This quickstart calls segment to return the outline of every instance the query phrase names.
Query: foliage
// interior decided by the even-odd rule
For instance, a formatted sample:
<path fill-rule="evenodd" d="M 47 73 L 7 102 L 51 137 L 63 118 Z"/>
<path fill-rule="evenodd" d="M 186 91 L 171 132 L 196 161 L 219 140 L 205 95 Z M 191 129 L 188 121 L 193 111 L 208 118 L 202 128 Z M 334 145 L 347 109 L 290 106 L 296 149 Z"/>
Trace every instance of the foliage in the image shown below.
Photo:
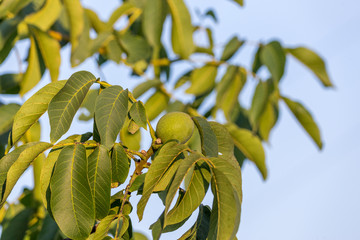
<path fill-rule="evenodd" d="M 258 44 L 251 70 L 235 62 L 233 58 L 248 42 L 236 36 L 231 37 L 220 54 L 215 53 L 211 28 L 193 24 L 190 12 L 183 0 L 124 0 L 107 21 L 100 20 L 95 12 L 82 6 L 80 0 L 2 0 L 0 4 L 0 64 L 4 62 L 12 51 L 16 51 L 17 41 L 29 41 L 26 71 L 3 73 L 0 77 L 0 93 L 23 96 L 37 85 L 47 69 L 50 74 L 51 82 L 32 95 L 22 106 L 12 103 L 0 105 L 0 131 L 1 157 L 0 164 L 1 204 L 0 219 L 2 230 L 1 239 L 99 239 L 147 239 L 143 235 L 134 232 L 129 214 L 132 212 L 131 193 L 136 191 L 141 197 L 136 210 L 141 221 L 150 195 L 158 194 L 164 204 L 164 210 L 157 221 L 151 226 L 153 238 L 158 239 L 162 233 L 176 230 L 184 224 L 195 210 L 199 209 L 197 221 L 180 239 L 235 239 L 240 222 L 242 195 L 241 166 L 246 159 L 252 161 L 266 180 L 267 174 L 263 145 L 267 140 L 279 117 L 279 102 L 283 101 L 321 150 L 322 141 L 318 127 L 308 110 L 300 103 L 282 95 L 279 86 L 283 77 L 288 56 L 293 56 L 314 73 L 325 87 L 332 86 L 323 61 L 316 53 L 304 47 L 288 48 L 276 40 Z M 131 91 L 116 84 L 112 85 L 86 71 L 76 72 L 66 80 L 58 81 L 61 60 L 60 49 L 71 44 L 71 66 L 75 67 L 94 55 L 99 68 L 110 61 L 128 66 L 134 75 L 142 77 L 144 81 Z M 157 138 L 151 122 L 164 112 L 183 111 L 191 116 L 195 126 L 194 138 L 183 144 L 175 140 L 164 142 Z M 25 189 L 17 204 L 6 201 L 18 179 L 32 163 L 35 185 L 33 190 Z M 80 107 L 86 108 L 89 113 L 78 116 L 81 121 L 93 121 L 93 129 L 85 133 L 78 132 L 69 136 L 68 131 Z M 257 83 L 250 108 L 246 109 L 239 101 L 239 96 L 249 77 Z M 46 111 L 50 116 L 50 143 L 40 141 L 40 129 L 39 119 Z M 174 83 L 170 74 L 178 62 L 188 62 L 193 66 Z M 186 103 L 174 98 L 169 89 L 171 85 L 193 96 L 193 101 Z M 140 128 L 145 129 L 152 139 L 148 150 L 139 151 L 141 138 Z M 202 46 L 193 39 L 193 33 L 204 33 L 208 38 L 208 46 Z M 205 195 L 211 191 L 214 197 L 212 207 L 201 205 Z M 164 21 L 171 21 L 171 37 L 163 33 Z M 216 13 L 210 9 L 200 17 L 217 20 Z M 257 74 L 261 68 L 268 72 L 268 78 L 262 79 Z M 120 18 L 127 22 L 120 29 L 113 26 Z M 205 56 L 200 66 L 192 58 L 198 55 Z M 171 39 L 172 48 L 165 48 L 163 42 L 165 38 Z M 212 106 L 203 107 L 208 99 L 214 99 Z M 236 0 L 234 4 L 243 5 L 242 0 Z M 111 196 L 112 187 L 117 192 Z"/>

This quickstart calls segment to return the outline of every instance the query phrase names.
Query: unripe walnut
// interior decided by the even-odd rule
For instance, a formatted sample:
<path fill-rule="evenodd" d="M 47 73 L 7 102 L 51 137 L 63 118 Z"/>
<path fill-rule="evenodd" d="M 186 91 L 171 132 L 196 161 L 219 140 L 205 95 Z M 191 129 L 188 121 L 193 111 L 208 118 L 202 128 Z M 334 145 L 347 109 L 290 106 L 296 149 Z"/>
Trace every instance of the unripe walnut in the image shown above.
<path fill-rule="evenodd" d="M 181 112 L 173 112 L 166 114 L 162 117 L 161 117 L 156 127 L 156 135 L 161 139 L 163 144 L 169 140 L 174 139 L 179 141 L 180 143 L 184 143 L 189 140 L 193 133 L 194 129 L 194 122 L 188 114 Z"/>

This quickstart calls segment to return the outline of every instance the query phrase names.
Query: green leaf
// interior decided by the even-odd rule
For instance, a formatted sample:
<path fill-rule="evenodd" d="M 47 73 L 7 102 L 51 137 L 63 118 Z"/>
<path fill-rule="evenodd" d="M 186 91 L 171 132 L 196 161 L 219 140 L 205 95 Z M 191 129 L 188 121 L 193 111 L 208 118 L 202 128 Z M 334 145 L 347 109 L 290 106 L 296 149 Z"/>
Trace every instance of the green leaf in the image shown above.
<path fill-rule="evenodd" d="M 2 230 L 1 238 L 0 239 L 3 240 L 17 240 L 24 239 L 26 232 L 28 229 L 30 219 L 34 212 L 34 210 L 32 209 L 24 209 L 13 218 L 10 221 L 7 226 L 7 227 Z"/>
<path fill-rule="evenodd" d="M 278 119 L 279 111 L 279 109 L 278 104 L 271 101 L 268 101 L 265 107 L 264 111 L 259 120 L 259 132 L 261 137 L 266 141 L 270 140 L 269 139 L 270 132 L 275 125 Z"/>
<path fill-rule="evenodd" d="M 232 138 L 230 134 L 224 125 L 220 124 L 221 123 L 211 121 L 210 123 L 209 121 L 210 126 L 216 137 L 218 145 L 218 151 L 221 155 L 222 157 L 226 158 L 230 158 L 234 156 L 234 144 Z"/>
<path fill-rule="evenodd" d="M 57 82 L 53 82 L 48 84 L 42 88 L 27 100 L 21 107 L 14 117 L 14 121 L 12 129 L 12 141 L 14 145 L 30 127 L 37 122 L 40 117 L 47 111 L 49 104 L 51 100 L 60 90 L 65 85 L 66 81 L 59 81 Z"/>
<path fill-rule="evenodd" d="M 7 42 L 13 35 L 17 33 L 17 26 L 21 19 L 20 17 L 15 17 L 10 19 L 2 21 L 0 24 L 0 49 L 3 49 Z"/>
<path fill-rule="evenodd" d="M 178 239 L 181 240 L 188 240 L 193 239 L 206 240 L 208 235 L 210 224 L 211 209 L 207 206 L 200 205 L 198 217 L 194 225 L 185 233 Z"/>
<path fill-rule="evenodd" d="M 247 75 L 243 68 L 236 66 L 230 65 L 227 70 L 223 77 L 217 86 L 216 108 L 220 108 L 223 110 L 226 117 L 229 118 L 229 116 L 234 110 L 235 106 L 238 102 L 239 95 L 245 84 L 247 80 Z"/>
<path fill-rule="evenodd" d="M 57 240 L 58 237 L 60 233 L 59 234 L 59 229 L 56 223 L 50 216 L 51 215 L 46 215 L 45 219 L 43 221 L 42 227 L 39 233 L 37 240 Z"/>
<path fill-rule="evenodd" d="M 58 158 L 50 184 L 51 192 L 51 209 L 55 220 L 62 232 L 68 237 L 74 239 L 85 239 L 89 236 L 93 226 L 95 218 L 93 199 L 87 175 L 87 167 L 86 150 L 84 146 L 80 144 L 75 144 L 77 145 L 68 146 L 62 149 Z"/>
<path fill-rule="evenodd" d="M 34 25 L 44 32 L 48 30 L 54 23 L 60 15 L 60 14 L 62 10 L 62 5 L 60 0 L 47 0 L 45 4 L 41 10 L 27 16 L 24 21 L 28 24 Z"/>
<path fill-rule="evenodd" d="M 2 74 L 4 75 L 0 75 L 0 94 L 18 94 L 20 89 L 20 83 L 22 80 L 22 75 L 18 74 Z"/>
<path fill-rule="evenodd" d="M 259 119 L 263 113 L 266 107 L 269 97 L 271 91 L 270 88 L 270 84 L 272 84 L 268 81 L 264 82 L 260 81 L 257 86 L 254 93 L 250 110 L 249 111 L 249 119 L 254 129 L 255 128 L 256 130 Z"/>
<path fill-rule="evenodd" d="M 241 6 L 244 6 L 243 0 L 232 0 Z"/>
<path fill-rule="evenodd" d="M 253 61 L 252 67 L 252 71 L 253 73 L 257 73 L 260 68 L 262 67 L 263 63 L 262 63 L 260 58 L 260 54 L 263 48 L 263 46 L 264 45 L 260 44 L 255 54 Z"/>
<path fill-rule="evenodd" d="M 10 103 L 10 104 L 0 106 L 0 117 L 1 115 L 0 122 L 0 135 L 4 135 L 4 139 L 1 139 L 2 144 L 4 144 L 5 145 L 7 141 L 9 130 L 10 132 L 13 123 L 14 117 L 19 110 L 20 109 L 20 105 L 14 103 Z"/>
<path fill-rule="evenodd" d="M 111 86 L 101 91 L 101 92 L 96 101 L 95 110 L 95 118 L 100 136 L 102 144 L 109 148 L 111 148 L 115 141 L 125 121 L 127 115 L 128 107 L 128 90 L 124 90 L 119 86 Z"/>
<path fill-rule="evenodd" d="M 63 147 L 59 148 L 53 148 L 49 153 L 43 164 L 40 175 L 40 180 L 42 200 L 45 207 L 51 215 L 50 202 L 50 190 L 51 192 L 50 185 L 50 181 L 53 171 L 56 162 Z M 73 143 L 74 141 L 70 139 L 66 139 L 60 142 L 58 144 Z"/>
<path fill-rule="evenodd" d="M 322 149 L 322 142 L 319 128 L 318 127 L 311 114 L 301 103 L 293 101 L 288 98 L 284 97 L 281 97 L 299 122 L 317 145 L 319 149 Z"/>
<path fill-rule="evenodd" d="M 191 16 L 183 0 L 167 0 L 168 4 L 170 8 L 172 20 L 172 34 L 171 38 L 172 42 L 172 46 L 174 53 L 178 54 L 181 58 L 186 59 L 192 54 L 195 49 L 195 45 L 194 45 L 192 36 L 193 32 L 193 27 L 191 23 Z"/>
<path fill-rule="evenodd" d="M 234 169 L 235 165 L 222 158 L 210 158 L 214 166 L 212 169 L 213 174 L 212 181 L 212 186 L 214 197 L 212 212 L 210 219 L 210 225 L 209 240 L 216 239 L 234 239 L 239 227 L 240 221 L 242 196 L 241 185 L 241 174 L 239 165 Z"/>
<path fill-rule="evenodd" d="M 217 72 L 217 67 L 212 65 L 206 65 L 202 67 L 194 70 L 193 70 L 190 77 L 191 85 L 186 91 L 186 93 L 197 95 L 197 96 L 205 93 L 211 90 L 215 85 L 215 80 Z"/>
<path fill-rule="evenodd" d="M 124 183 L 127 178 L 129 172 L 130 164 L 129 160 L 125 151 L 123 147 L 119 144 L 115 144 L 112 151 L 111 161 L 112 163 L 112 183 L 117 182 L 120 184 Z"/>
<path fill-rule="evenodd" d="M 86 121 L 90 120 L 94 117 L 95 109 L 96 99 L 99 94 L 99 90 L 97 89 L 91 89 L 87 94 L 81 106 L 79 107 L 84 108 L 89 112 L 87 114 L 83 113 L 80 115 L 78 119 L 82 121 Z"/>
<path fill-rule="evenodd" d="M 20 95 L 22 96 L 33 88 L 40 80 L 42 76 L 42 74 L 39 60 L 38 52 L 35 40 L 31 35 L 30 38 L 30 44 L 27 70 L 26 71 L 20 85 L 21 86 L 20 91 Z"/>
<path fill-rule="evenodd" d="M 91 49 L 90 28 L 90 24 L 88 20 L 87 16 L 84 12 L 83 17 L 83 31 L 78 39 L 78 43 L 76 47 L 72 49 L 71 58 L 70 57 L 71 66 L 73 67 L 77 66 L 86 60 L 86 59 L 92 55 Z"/>
<path fill-rule="evenodd" d="M 119 7 L 113 11 L 107 23 L 107 28 L 109 29 L 113 28 L 112 27 L 117 21 L 120 17 L 124 15 L 132 12 L 132 11 L 137 8 L 130 2 L 125 2 Z"/>
<path fill-rule="evenodd" d="M 311 50 L 307 48 L 303 47 L 299 47 L 295 48 L 289 48 L 285 50 L 288 52 L 307 67 L 317 76 L 324 86 L 328 87 L 333 86 L 327 72 L 325 63 L 323 59 L 317 54 Z"/>
<path fill-rule="evenodd" d="M 215 13 L 213 9 L 209 9 L 204 15 L 205 18 L 207 16 L 213 19 L 216 24 L 218 22 L 218 20 Z"/>
<path fill-rule="evenodd" d="M 131 121 L 127 118 L 123 127 L 120 132 L 120 139 L 123 145 L 132 150 L 136 151 L 140 149 L 141 136 L 140 131 L 137 131 L 137 132 L 133 134 L 129 133 L 128 128 L 125 126 L 128 126 L 130 122 Z"/>
<path fill-rule="evenodd" d="M 146 110 L 147 118 L 148 116 L 149 121 L 151 121 L 154 119 L 166 109 L 169 101 L 169 96 L 161 91 L 156 91 L 147 101 L 144 106 Z"/>
<path fill-rule="evenodd" d="M 275 82 L 279 82 L 283 75 L 284 74 L 286 59 L 285 53 L 281 45 L 278 41 L 272 41 L 263 47 L 260 53 L 260 57 L 261 61 L 268 69 L 271 74 L 272 77 Z"/>
<path fill-rule="evenodd" d="M 146 130 L 147 130 L 147 124 L 145 108 L 142 102 L 140 101 L 136 102 L 132 105 L 132 106 L 129 113 L 132 119 L 138 125 Z"/>
<path fill-rule="evenodd" d="M 94 150 L 94 151 L 88 158 L 88 175 L 90 186 L 93 196 L 95 204 L 95 211 L 96 219 L 101 219 L 107 216 L 110 208 L 111 184 L 111 160 L 108 151 L 104 146 L 101 145 Z"/>
<path fill-rule="evenodd" d="M 155 48 L 160 49 L 161 43 L 161 37 L 163 26 L 167 13 L 167 5 L 166 0 L 155 0 L 151 1 L 146 1 L 144 10 L 143 15 L 143 19 L 142 24 L 144 35 L 145 35 L 147 40 L 151 46 Z"/>
<path fill-rule="evenodd" d="M 11 192 L 17 181 L 24 172 L 29 166 L 34 159 L 47 149 L 53 145 L 48 143 L 42 142 L 33 142 L 31 143 L 25 144 L 17 148 L 13 151 L 3 157 L 0 162 L 0 196 L 2 196 L 0 204 L 0 208 L 2 207 Z"/>
<path fill-rule="evenodd" d="M 206 156 L 213 157 L 217 157 L 218 155 L 218 144 L 217 139 L 215 134 L 212 130 L 211 126 L 208 121 L 201 117 L 193 117 L 194 122 L 196 125 L 199 131 L 201 138 L 202 153 Z"/>
<path fill-rule="evenodd" d="M 179 166 L 181 161 L 175 161 L 165 173 L 158 183 L 156 185 L 153 191 L 154 192 L 158 192 L 165 191 L 166 189 L 169 185 L 173 179 L 177 170 Z"/>
<path fill-rule="evenodd" d="M 55 142 L 64 134 L 65 134 L 70 127 L 72 121 L 75 114 L 79 108 L 87 93 L 91 85 L 95 82 L 96 78 L 89 72 L 85 71 L 81 71 L 73 74 L 66 83 L 64 87 L 54 96 L 49 105 L 49 110 L 48 110 L 50 122 L 51 129 L 50 136 L 51 142 Z"/>
<path fill-rule="evenodd" d="M 148 240 L 148 238 L 143 234 L 138 232 L 134 232 L 134 240 Z"/>
<path fill-rule="evenodd" d="M 146 61 L 150 59 L 151 55 L 151 48 L 144 38 L 138 35 L 134 35 L 129 32 L 127 32 L 123 35 L 121 35 L 117 34 L 117 38 L 127 54 L 127 62 L 131 64 L 131 63 L 135 63 L 139 61 L 144 60 Z"/>
<path fill-rule="evenodd" d="M 186 146 L 181 144 L 177 144 L 176 142 L 168 142 L 159 149 L 157 154 L 147 172 L 144 183 L 143 194 L 137 206 L 137 212 L 140 222 L 143 215 L 144 209 L 147 203 L 149 198 L 155 187 L 159 182 L 171 165 L 175 160 L 182 152 L 186 150 Z"/>
<path fill-rule="evenodd" d="M 110 228 L 112 222 L 118 218 L 115 218 L 119 215 L 112 213 L 101 220 L 96 229 L 95 233 L 91 234 L 88 240 L 103 240 L 106 236 Z"/>
<path fill-rule="evenodd" d="M 225 125 L 232 136 L 235 146 L 240 149 L 243 154 L 250 160 L 253 161 L 261 173 L 263 178 L 266 179 L 267 175 L 267 170 L 265 160 L 265 153 L 260 139 L 250 131 L 246 129 L 238 128 L 235 124 L 229 123 Z"/>
<path fill-rule="evenodd" d="M 41 54 L 44 60 L 45 65 L 49 70 L 51 78 L 53 82 L 58 80 L 60 63 L 61 63 L 60 50 L 60 45 L 58 41 L 46 33 L 33 27 L 30 27 L 31 32 L 34 34 L 35 38 L 37 41 Z"/>
<path fill-rule="evenodd" d="M 237 36 L 234 36 L 234 37 L 230 39 L 228 43 L 225 46 L 222 55 L 220 59 L 222 61 L 226 61 L 230 59 L 238 50 L 244 43 L 244 41 L 240 40 L 239 40 Z"/>
<path fill-rule="evenodd" d="M 166 198 L 165 213 L 170 207 L 170 205 L 175 195 L 181 184 L 185 178 L 186 175 L 194 165 L 195 168 L 192 174 L 190 182 L 184 195 L 180 202 L 171 210 L 165 215 L 164 225 L 170 225 L 181 222 L 192 214 L 198 207 L 201 203 L 207 191 L 210 181 L 211 175 L 208 169 L 206 167 L 207 165 L 204 161 L 202 165 L 200 161 L 203 159 L 203 156 L 199 154 L 191 154 L 181 161 L 181 163 L 171 184 Z"/>
<path fill-rule="evenodd" d="M 70 24 L 70 41 L 72 45 L 72 51 L 71 49 L 72 54 L 78 46 L 80 37 L 82 34 L 84 30 L 84 11 L 81 4 L 80 0 L 64 0 L 63 3 L 65 7 L 66 12 L 67 12 Z"/>
<path fill-rule="evenodd" d="M 152 88 L 160 86 L 162 82 L 158 79 L 152 79 L 154 80 L 150 80 L 143 82 L 136 86 L 132 92 L 134 97 L 137 98 L 139 97 Z"/>

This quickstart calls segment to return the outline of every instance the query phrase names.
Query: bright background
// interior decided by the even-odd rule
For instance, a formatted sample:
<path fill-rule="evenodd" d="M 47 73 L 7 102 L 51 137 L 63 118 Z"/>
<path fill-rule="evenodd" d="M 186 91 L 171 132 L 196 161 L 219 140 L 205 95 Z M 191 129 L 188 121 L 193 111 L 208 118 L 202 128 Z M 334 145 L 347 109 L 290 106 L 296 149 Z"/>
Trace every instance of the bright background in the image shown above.
<path fill-rule="evenodd" d="M 290 47 L 301 45 L 309 46 L 326 59 L 328 69 L 335 88 L 325 90 L 314 76 L 295 60 L 287 61 L 286 72 L 281 85 L 282 94 L 300 101 L 309 108 L 320 127 L 324 143 L 323 151 L 319 151 L 285 107 L 281 104 L 281 117 L 270 138 L 270 144 L 266 145 L 266 155 L 269 173 L 268 179 L 263 181 L 255 167 L 250 163 L 245 164 L 243 171 L 243 191 L 242 220 L 237 238 L 244 240 L 283 239 L 301 240 L 334 239 L 360 239 L 360 177 L 359 173 L 360 165 L 360 145 L 358 139 L 360 132 L 359 108 L 360 98 L 360 83 L 356 73 L 359 65 L 360 47 L 360 2 L 355 0 L 336 1 L 332 0 L 275 0 L 271 1 L 245 0 L 246 7 L 242 8 L 228 0 L 202 0 L 194 1 L 186 0 L 187 4 L 191 9 L 194 17 L 196 8 L 203 12 L 211 6 L 217 14 L 220 23 L 215 24 L 210 20 L 206 20 L 206 24 L 214 27 L 215 42 L 223 44 L 235 34 L 243 38 L 256 42 L 261 40 L 266 42 L 275 38 Z M 131 88 L 141 80 L 129 80 L 129 71 L 112 63 L 106 65 L 103 70 L 107 81 Z M 132 217 L 134 228 L 151 236 L 147 228 L 164 211 L 155 196 L 145 210 L 145 219 L 139 224 L 134 213 Z M 62 52 L 63 62 L 60 71 L 60 78 L 66 79 L 74 72 L 80 70 L 88 70 L 99 76 L 93 60 L 89 60 L 75 69 L 68 67 L 69 47 Z M 84 0 L 83 4 L 94 9 L 103 19 L 107 19 L 114 7 L 118 6 L 118 1 L 108 1 Z M 250 66 L 254 50 L 253 46 L 248 45 L 236 55 L 234 63 Z M 31 172 L 28 170 L 9 198 L 14 200 L 25 186 L 32 186 Z M 10 59 L 0 67 L 0 73 L 17 69 L 16 57 L 12 55 Z M 250 85 L 240 97 L 246 103 L 254 88 Z M 183 65 L 173 71 L 172 77 L 178 77 L 183 71 Z M 163 235 L 162 239 L 173 239 L 181 233 Z M 8 102 L 20 101 L 10 97 L 2 97 L 1 101 Z M 39 87 L 49 82 L 48 72 Z M 43 140 L 50 139 L 46 129 L 43 133 Z M 82 130 L 90 129 L 91 124 L 82 124 Z M 29 43 L 19 44 L 20 51 L 27 47 Z M 71 127 L 72 133 L 78 132 L 79 125 Z M 47 119 L 42 117 L 42 124 L 48 124 Z M 207 196 L 205 202 L 210 204 L 211 197 Z M 27 54 L 22 50 L 22 58 Z M 183 230 L 190 228 L 189 223 Z M 197 23 L 197 17 L 192 19 Z"/>

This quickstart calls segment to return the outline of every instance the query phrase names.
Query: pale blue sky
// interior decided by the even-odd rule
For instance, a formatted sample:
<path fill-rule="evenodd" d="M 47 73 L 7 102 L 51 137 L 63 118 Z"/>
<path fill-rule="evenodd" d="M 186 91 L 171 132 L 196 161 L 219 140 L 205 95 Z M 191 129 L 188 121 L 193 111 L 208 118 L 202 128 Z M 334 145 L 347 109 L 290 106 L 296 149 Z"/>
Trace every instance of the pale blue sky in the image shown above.
<path fill-rule="evenodd" d="M 294 60 L 287 62 L 287 71 L 281 86 L 282 93 L 300 101 L 309 108 L 320 127 L 324 142 L 324 149 L 319 151 L 282 104 L 280 120 L 273 132 L 266 150 L 269 178 L 264 182 L 252 164 L 246 164 L 243 170 L 243 189 L 244 195 L 242 217 L 238 238 L 244 240 L 272 239 L 281 240 L 315 240 L 360 239 L 360 191 L 359 187 L 360 179 L 358 172 L 360 168 L 360 147 L 358 139 L 360 133 L 359 106 L 360 101 L 358 69 L 360 52 L 360 2 L 355 0 L 336 1 L 332 0 L 275 0 L 271 1 L 245 0 L 246 8 L 240 8 L 228 0 L 207 0 L 191 1 L 187 0 L 188 6 L 198 8 L 203 11 L 211 5 L 217 13 L 219 22 L 216 26 L 210 22 L 215 30 L 215 42 L 224 43 L 235 33 L 242 37 L 253 41 L 279 39 L 286 46 L 306 45 L 315 50 L 326 59 L 330 75 L 335 85 L 335 89 L 323 89 L 318 80 L 301 65 Z M 127 82 L 128 70 L 109 63 L 103 70 L 109 82 L 121 79 L 119 83 L 128 88 L 140 81 Z M 162 211 L 155 196 L 145 211 L 145 219 L 139 225 L 134 214 L 133 221 L 135 230 L 146 229 Z M 86 6 L 95 6 L 98 13 L 105 18 L 109 15 L 112 6 L 116 6 L 118 1 L 108 1 L 109 6 L 94 0 L 83 0 Z M 61 70 L 61 78 L 66 78 L 75 71 L 83 69 L 97 73 L 93 63 L 89 61 L 75 69 L 70 69 L 65 58 Z M 254 49 L 250 46 L 237 55 L 234 62 L 249 65 Z M 28 172 L 12 197 L 25 185 L 29 183 L 30 173 Z M 1 72 L 17 68 L 13 61 L 0 67 Z M 253 86 L 249 86 L 241 98 L 246 102 Z M 162 239 L 172 239 L 182 233 L 163 235 Z M 172 76 L 177 76 L 182 73 L 178 68 Z M 69 50 L 62 54 L 67 60 Z M 44 134 L 44 140 L 49 139 Z"/>

